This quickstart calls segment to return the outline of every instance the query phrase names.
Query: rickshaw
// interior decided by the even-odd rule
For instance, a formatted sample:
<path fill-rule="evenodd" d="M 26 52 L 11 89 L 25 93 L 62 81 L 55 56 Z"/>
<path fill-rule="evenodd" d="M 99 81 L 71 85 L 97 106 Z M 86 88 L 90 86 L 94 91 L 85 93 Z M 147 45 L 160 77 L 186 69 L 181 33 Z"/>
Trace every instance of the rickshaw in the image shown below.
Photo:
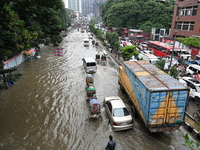
<path fill-rule="evenodd" d="M 86 86 L 91 85 L 95 84 L 94 83 L 94 80 L 92 75 L 91 74 L 87 74 L 86 79 Z"/>
<path fill-rule="evenodd" d="M 92 44 L 95 44 L 95 40 L 92 40 Z"/>
<path fill-rule="evenodd" d="M 98 64 L 100 61 L 100 54 L 98 52 L 95 56 L 95 60 Z"/>
<path fill-rule="evenodd" d="M 104 53 L 101 57 L 101 64 L 106 64 L 107 60 L 106 62 L 106 55 Z"/>
<path fill-rule="evenodd" d="M 94 86 L 95 85 L 87 85 L 86 88 L 87 100 L 89 100 L 94 96 L 92 95 L 96 94 L 96 90 Z"/>
<path fill-rule="evenodd" d="M 100 118 L 102 121 L 101 110 L 101 106 L 96 97 L 92 97 L 94 98 L 90 99 L 90 103 L 89 110 L 90 114 L 89 112 L 89 122 L 91 119 L 95 119 Z"/>

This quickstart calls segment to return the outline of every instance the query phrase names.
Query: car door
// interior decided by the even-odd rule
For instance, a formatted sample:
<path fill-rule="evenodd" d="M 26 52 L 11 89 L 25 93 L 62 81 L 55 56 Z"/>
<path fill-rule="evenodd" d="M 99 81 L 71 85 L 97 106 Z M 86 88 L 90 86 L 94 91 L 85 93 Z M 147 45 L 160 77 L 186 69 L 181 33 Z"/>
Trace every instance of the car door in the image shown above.
<path fill-rule="evenodd" d="M 112 106 L 110 102 L 108 101 L 107 100 L 106 105 L 107 109 L 106 107 L 107 111 L 108 117 L 111 123 L 113 122 L 112 110 Z"/>

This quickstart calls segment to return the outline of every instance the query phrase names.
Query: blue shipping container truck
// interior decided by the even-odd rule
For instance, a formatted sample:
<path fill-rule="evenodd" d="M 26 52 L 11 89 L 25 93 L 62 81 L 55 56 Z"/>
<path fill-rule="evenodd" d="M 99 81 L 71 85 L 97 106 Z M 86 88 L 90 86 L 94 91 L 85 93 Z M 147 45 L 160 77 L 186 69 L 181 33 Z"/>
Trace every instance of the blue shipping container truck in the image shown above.
<path fill-rule="evenodd" d="M 127 93 L 131 99 L 134 107 L 134 110 L 142 119 L 147 128 L 152 132 L 157 132 L 172 131 L 178 129 L 184 122 L 185 113 L 186 109 L 187 102 L 189 95 L 189 89 L 184 85 L 177 80 L 167 74 L 153 65 L 146 61 L 125 61 L 122 66 L 119 67 L 118 80 L 121 90 Z"/>

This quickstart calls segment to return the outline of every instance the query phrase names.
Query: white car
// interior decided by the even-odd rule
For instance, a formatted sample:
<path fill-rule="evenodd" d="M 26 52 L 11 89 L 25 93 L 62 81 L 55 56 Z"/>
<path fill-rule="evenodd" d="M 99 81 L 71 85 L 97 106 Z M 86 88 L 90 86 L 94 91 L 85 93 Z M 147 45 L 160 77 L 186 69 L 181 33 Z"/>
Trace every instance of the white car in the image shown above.
<path fill-rule="evenodd" d="M 193 64 L 189 65 L 186 69 L 186 73 L 187 75 L 191 75 L 195 73 L 193 72 L 198 72 L 196 73 L 200 74 L 200 66 L 195 64 Z"/>
<path fill-rule="evenodd" d="M 190 92 L 189 96 L 194 99 L 194 102 L 198 105 L 200 105 L 200 81 L 191 77 L 182 77 L 182 79 L 186 82 L 188 87 L 190 88 Z"/>
<path fill-rule="evenodd" d="M 110 96 L 112 97 L 105 97 L 104 102 L 105 109 L 107 113 L 108 117 L 110 121 L 110 124 L 113 130 L 114 131 L 118 131 L 125 130 L 133 128 L 133 122 L 134 122 L 133 118 L 130 113 L 128 109 L 124 103 L 121 99 L 121 98 L 114 96 Z"/>
<path fill-rule="evenodd" d="M 191 56 L 191 54 L 187 51 L 183 49 L 182 49 L 180 54 L 180 58 L 188 60 Z"/>

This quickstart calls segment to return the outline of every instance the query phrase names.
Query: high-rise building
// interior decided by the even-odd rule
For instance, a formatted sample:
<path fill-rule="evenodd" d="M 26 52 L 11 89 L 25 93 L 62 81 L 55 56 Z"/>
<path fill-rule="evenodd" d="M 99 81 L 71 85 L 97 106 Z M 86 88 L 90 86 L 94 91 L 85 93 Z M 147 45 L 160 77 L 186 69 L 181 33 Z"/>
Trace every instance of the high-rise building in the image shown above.
<path fill-rule="evenodd" d="M 95 18 L 96 17 L 99 16 L 99 6 L 105 2 L 107 0 L 82 0 L 82 14 L 85 16 L 93 14 Z"/>
<path fill-rule="evenodd" d="M 95 0 L 82 0 L 82 12 L 83 16 L 91 15 L 92 12 L 93 14 L 93 1 Z"/>
<path fill-rule="evenodd" d="M 67 8 L 71 9 L 77 12 L 82 13 L 82 7 L 81 0 L 69 0 L 65 1 Z"/>

